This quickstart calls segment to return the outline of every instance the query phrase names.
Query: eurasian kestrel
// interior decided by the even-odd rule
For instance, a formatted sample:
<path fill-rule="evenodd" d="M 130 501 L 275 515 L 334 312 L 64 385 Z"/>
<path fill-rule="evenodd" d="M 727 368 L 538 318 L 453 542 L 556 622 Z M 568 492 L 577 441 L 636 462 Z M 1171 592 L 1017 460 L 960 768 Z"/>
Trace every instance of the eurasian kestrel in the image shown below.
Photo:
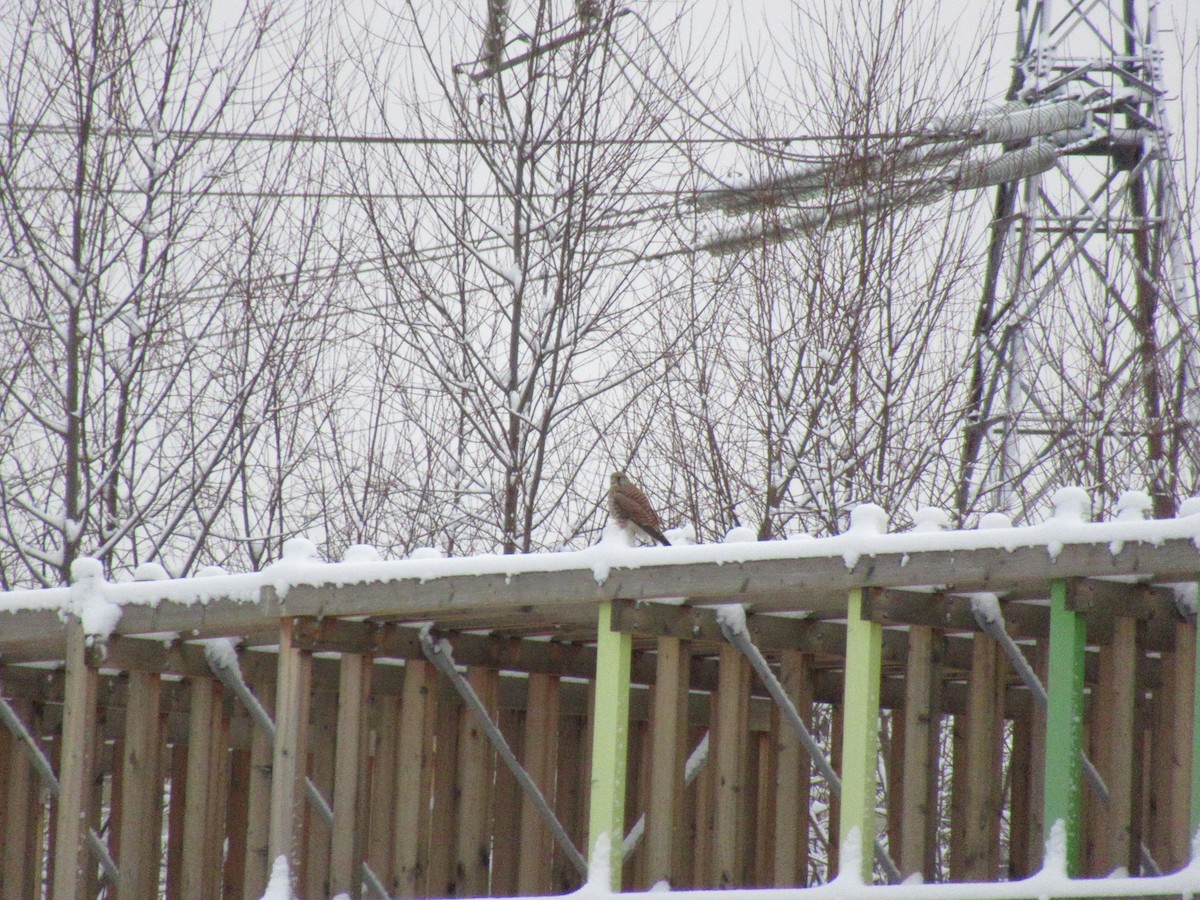
<path fill-rule="evenodd" d="M 661 530 L 661 521 L 645 495 L 623 472 L 618 471 L 611 474 L 609 493 L 609 513 L 622 528 L 631 523 L 635 528 L 666 547 L 671 545 Z"/>

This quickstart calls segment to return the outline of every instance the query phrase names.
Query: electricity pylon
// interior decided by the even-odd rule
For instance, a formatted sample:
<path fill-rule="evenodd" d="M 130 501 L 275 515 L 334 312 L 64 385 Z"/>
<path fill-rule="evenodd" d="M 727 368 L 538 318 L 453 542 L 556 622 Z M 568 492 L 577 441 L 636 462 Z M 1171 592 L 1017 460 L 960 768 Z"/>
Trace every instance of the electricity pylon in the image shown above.
<path fill-rule="evenodd" d="M 1007 99 L 1011 110 L 1055 101 L 1076 103 L 1088 110 L 1084 123 L 1056 136 L 1060 146 L 1053 168 L 996 186 L 981 296 L 975 323 L 957 502 L 960 518 L 993 509 L 1022 514 L 1046 492 L 1066 482 L 1085 483 L 1104 494 L 1135 486 L 1147 488 L 1155 517 L 1172 516 L 1179 493 L 1195 489 L 1200 449 L 1197 366 L 1200 323 L 1187 236 L 1183 231 L 1164 100 L 1165 87 L 1154 0 L 1097 0 L 1087 3 L 1017 0 L 1017 50 Z"/>

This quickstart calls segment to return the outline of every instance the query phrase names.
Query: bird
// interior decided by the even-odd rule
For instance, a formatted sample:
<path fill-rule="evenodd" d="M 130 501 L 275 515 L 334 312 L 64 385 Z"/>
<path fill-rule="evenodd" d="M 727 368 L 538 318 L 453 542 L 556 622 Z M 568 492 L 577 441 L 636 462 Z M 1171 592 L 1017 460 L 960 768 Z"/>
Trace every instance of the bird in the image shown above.
<path fill-rule="evenodd" d="M 611 474 L 608 500 L 610 514 L 617 522 L 620 527 L 625 528 L 628 523 L 664 546 L 671 546 L 669 542 L 662 532 L 660 518 L 650 504 L 645 494 L 621 470 Z"/>

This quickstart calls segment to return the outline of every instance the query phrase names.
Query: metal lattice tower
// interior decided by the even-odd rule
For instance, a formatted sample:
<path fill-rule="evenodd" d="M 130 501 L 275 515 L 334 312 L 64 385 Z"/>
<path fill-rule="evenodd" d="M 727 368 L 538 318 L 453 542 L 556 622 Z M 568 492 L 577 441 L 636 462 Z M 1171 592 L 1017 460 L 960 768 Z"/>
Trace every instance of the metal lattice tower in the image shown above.
<path fill-rule="evenodd" d="M 1163 57 L 1157 45 L 1156 0 L 1094 0 L 1088 3 L 1017 0 L 1017 50 L 1007 105 L 992 116 L 1052 101 L 1072 101 L 1087 110 L 1082 124 L 1047 137 L 1006 144 L 1006 150 L 1053 142 L 1057 153 L 1053 168 L 996 186 L 982 293 L 976 320 L 957 505 L 961 518 L 994 509 L 1021 515 L 1048 491 L 1065 483 L 1087 484 L 1101 497 L 1139 484 L 1149 492 L 1155 517 L 1173 515 L 1177 496 L 1195 490 L 1200 442 L 1197 391 L 1198 313 L 1188 239 L 1183 232 L 1164 101 Z"/>

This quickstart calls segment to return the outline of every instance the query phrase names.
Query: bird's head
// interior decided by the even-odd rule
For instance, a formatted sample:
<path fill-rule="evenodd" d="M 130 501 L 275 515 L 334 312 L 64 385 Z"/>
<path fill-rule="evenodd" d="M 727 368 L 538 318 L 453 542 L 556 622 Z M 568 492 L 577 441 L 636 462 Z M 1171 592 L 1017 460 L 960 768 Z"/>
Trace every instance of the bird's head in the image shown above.
<path fill-rule="evenodd" d="M 610 477 L 610 485 L 613 487 L 619 486 L 626 483 L 627 479 L 625 473 L 622 471 L 614 471 Z"/>

